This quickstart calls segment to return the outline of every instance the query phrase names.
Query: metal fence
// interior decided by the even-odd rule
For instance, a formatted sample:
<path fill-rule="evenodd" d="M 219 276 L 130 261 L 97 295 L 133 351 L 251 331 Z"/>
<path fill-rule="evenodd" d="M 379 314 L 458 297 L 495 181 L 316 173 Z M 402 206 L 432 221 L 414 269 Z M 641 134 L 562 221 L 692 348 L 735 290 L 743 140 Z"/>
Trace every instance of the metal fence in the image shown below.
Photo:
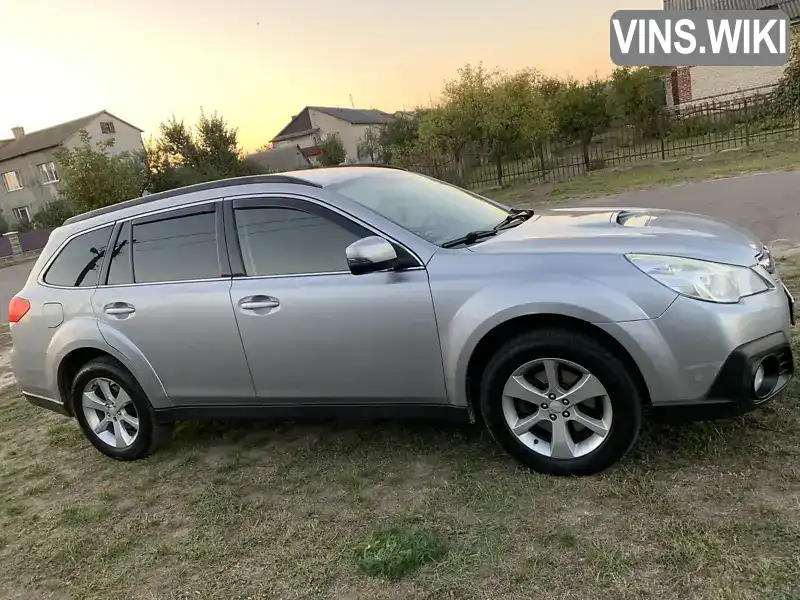
<path fill-rule="evenodd" d="M 702 153 L 713 153 L 728 149 L 747 147 L 752 144 L 790 138 L 800 134 L 800 123 L 796 116 L 778 116 L 774 108 L 772 91 L 751 90 L 750 95 L 719 96 L 667 109 L 649 126 L 650 134 L 644 136 L 633 126 L 620 124 L 595 136 L 590 144 L 570 144 L 556 138 L 547 140 L 527 156 L 498 163 L 486 154 L 475 152 L 461 156 L 459 160 L 421 161 L 411 164 L 410 169 L 473 189 L 479 189 L 514 183 L 534 183 L 563 181 L 584 175 L 588 172 L 644 161 L 656 161 Z"/>

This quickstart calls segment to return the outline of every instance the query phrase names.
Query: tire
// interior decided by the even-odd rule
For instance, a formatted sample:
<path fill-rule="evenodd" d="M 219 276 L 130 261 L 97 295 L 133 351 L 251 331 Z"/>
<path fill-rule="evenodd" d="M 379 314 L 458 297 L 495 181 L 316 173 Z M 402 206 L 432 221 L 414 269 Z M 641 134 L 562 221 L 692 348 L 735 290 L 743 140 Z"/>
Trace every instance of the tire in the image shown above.
<path fill-rule="evenodd" d="M 642 399 L 628 367 L 607 348 L 591 337 L 584 334 L 563 329 L 547 328 L 526 333 L 509 341 L 498 350 L 486 366 L 480 384 L 480 408 L 487 427 L 496 441 L 521 464 L 539 473 L 561 476 L 583 476 L 598 473 L 620 460 L 631 448 L 638 436 L 642 417 Z M 542 382 L 551 372 L 556 372 L 557 390 Z M 564 441 L 563 428 L 567 430 L 574 445 Z M 573 387 L 561 382 L 568 378 L 574 381 Z M 536 422 L 530 430 L 524 430 L 530 420 Z M 512 431 L 512 424 L 522 432 L 519 436 Z M 605 394 L 594 396 L 590 394 L 602 389 Z M 593 412 L 591 422 L 586 419 L 587 411 Z M 512 380 L 519 381 L 524 379 L 521 389 Z M 554 408 L 553 395 L 561 405 Z M 580 400 L 581 394 L 590 396 L 588 400 Z M 523 394 L 527 396 L 527 401 L 517 399 Z M 570 402 L 570 393 L 575 405 L 563 405 Z M 581 380 L 586 386 L 579 391 Z M 535 405 L 532 400 L 543 400 Z"/>
<path fill-rule="evenodd" d="M 97 450 L 110 457 L 125 461 L 138 460 L 151 454 L 156 448 L 169 439 L 172 429 L 172 425 L 158 423 L 151 405 L 146 395 L 134 377 L 117 361 L 109 357 L 102 357 L 90 361 L 79 370 L 72 383 L 70 396 L 74 413 L 85 436 Z M 88 416 L 84 406 L 84 392 L 88 386 L 93 386 L 94 398 L 102 402 L 106 394 L 100 389 L 103 382 L 108 382 L 112 398 L 117 391 L 117 398 L 126 399 L 118 393 L 124 392 L 129 400 L 121 410 L 115 414 L 115 420 L 107 422 L 107 429 L 99 434 L 95 433 L 89 420 L 93 421 L 96 427 L 101 428 L 103 419 L 108 420 L 107 416 L 103 416 L 102 407 L 90 401 L 92 411 Z M 125 435 L 118 447 L 111 444 L 123 438 L 123 434 L 116 435 L 118 423 Z M 134 430 L 130 423 L 137 422 L 138 430 Z M 124 444 L 132 438 L 129 444 Z"/>

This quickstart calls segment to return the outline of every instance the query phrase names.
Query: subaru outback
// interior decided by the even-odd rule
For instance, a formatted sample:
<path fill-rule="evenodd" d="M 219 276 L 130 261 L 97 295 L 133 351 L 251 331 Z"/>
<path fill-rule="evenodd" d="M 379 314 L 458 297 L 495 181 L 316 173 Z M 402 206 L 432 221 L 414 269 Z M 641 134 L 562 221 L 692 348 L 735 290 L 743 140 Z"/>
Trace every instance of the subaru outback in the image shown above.
<path fill-rule="evenodd" d="M 617 462 L 636 441 L 644 411 L 664 407 L 689 407 L 711 415 L 744 413 L 782 394 L 794 372 L 790 337 L 794 301 L 780 279 L 769 249 L 748 231 L 722 221 L 687 213 L 645 209 L 577 208 L 537 212 L 515 209 L 432 178 L 397 169 L 353 166 L 221 180 L 142 197 L 72 217 L 52 233 L 23 288 L 10 303 L 13 371 L 26 400 L 76 419 L 89 441 L 102 453 L 123 461 L 143 458 L 168 437 L 174 421 L 195 419 L 420 418 L 480 421 L 511 456 L 535 471 L 559 475 L 591 475 Z"/>

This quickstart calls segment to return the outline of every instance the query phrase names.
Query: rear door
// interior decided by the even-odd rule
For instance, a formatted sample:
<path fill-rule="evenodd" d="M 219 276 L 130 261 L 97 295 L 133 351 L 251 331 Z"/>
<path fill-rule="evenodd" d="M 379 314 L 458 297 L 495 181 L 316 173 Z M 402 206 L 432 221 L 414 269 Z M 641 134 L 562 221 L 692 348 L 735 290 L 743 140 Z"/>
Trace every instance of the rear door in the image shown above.
<path fill-rule="evenodd" d="M 92 306 L 107 342 L 123 353 L 140 351 L 156 371 L 173 405 L 241 403 L 252 399 L 254 390 L 229 297 L 231 283 L 219 204 L 211 202 L 188 207 L 163 211 L 119 223 L 115 229 L 114 246 L 105 277 L 106 284 L 99 287 L 92 298 Z"/>

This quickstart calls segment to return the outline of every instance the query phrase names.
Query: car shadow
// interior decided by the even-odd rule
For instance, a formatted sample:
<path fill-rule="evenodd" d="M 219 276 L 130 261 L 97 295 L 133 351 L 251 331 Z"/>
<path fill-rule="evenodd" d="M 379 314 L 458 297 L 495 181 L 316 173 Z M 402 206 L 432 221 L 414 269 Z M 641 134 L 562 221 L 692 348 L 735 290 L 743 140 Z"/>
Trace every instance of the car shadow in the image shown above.
<path fill-rule="evenodd" d="M 376 420 L 364 421 L 310 420 L 298 421 L 223 421 L 178 423 L 167 452 L 174 455 L 191 448 L 197 450 L 244 449 L 256 453 L 262 448 L 271 451 L 290 452 L 300 447 L 307 456 L 319 459 L 334 450 L 339 455 L 356 452 L 362 455 L 374 455 L 376 460 L 391 460 L 401 453 L 417 455 L 428 453 L 444 457 L 468 452 L 473 459 L 506 460 L 510 466 L 513 462 L 494 441 L 482 425 L 449 422 Z M 639 470 L 684 468 L 688 465 L 704 463 L 718 468 L 765 454 L 774 443 L 770 438 L 787 434 L 792 424 L 787 424 L 781 409 L 766 408 L 758 412 L 730 419 L 696 422 L 674 422 L 650 417 L 645 420 L 637 443 L 621 464 L 627 468 Z"/>

